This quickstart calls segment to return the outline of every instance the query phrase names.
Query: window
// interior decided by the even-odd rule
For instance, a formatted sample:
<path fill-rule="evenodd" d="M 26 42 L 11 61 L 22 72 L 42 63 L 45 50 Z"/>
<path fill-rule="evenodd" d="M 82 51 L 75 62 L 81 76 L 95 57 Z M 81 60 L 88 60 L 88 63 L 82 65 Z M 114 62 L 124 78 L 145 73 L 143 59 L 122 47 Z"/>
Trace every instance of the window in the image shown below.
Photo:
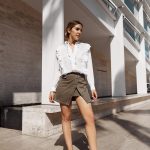
<path fill-rule="evenodd" d="M 124 0 L 124 1 L 127 6 L 131 11 L 133 14 L 137 13 L 138 10 L 139 12 L 139 3 L 133 0 Z"/>
<path fill-rule="evenodd" d="M 109 0 L 102 0 L 106 6 L 113 15 L 115 15 L 116 18 L 118 18 L 118 14 L 117 9 Z"/>
<path fill-rule="evenodd" d="M 150 59 L 148 58 L 150 58 L 149 53 L 150 47 L 147 41 L 145 41 L 145 52 L 146 58 Z"/>
<path fill-rule="evenodd" d="M 124 18 L 124 23 L 123 21 L 125 31 L 130 35 L 135 42 L 138 42 L 139 45 L 140 42 L 140 35 L 134 28 L 130 23 L 131 22 L 129 22 L 125 19 Z"/>
<path fill-rule="evenodd" d="M 143 12 L 144 22 L 144 27 L 146 31 L 150 30 L 150 20 L 149 22 L 148 17 L 145 12 Z"/>

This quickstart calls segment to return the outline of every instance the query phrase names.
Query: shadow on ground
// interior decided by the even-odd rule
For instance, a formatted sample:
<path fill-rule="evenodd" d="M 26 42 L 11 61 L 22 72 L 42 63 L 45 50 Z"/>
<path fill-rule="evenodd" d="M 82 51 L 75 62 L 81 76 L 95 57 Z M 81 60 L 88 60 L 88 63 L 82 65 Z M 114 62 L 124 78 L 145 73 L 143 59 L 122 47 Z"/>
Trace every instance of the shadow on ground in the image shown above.
<path fill-rule="evenodd" d="M 150 137 L 146 134 L 149 134 L 150 132 L 150 128 L 142 126 L 132 121 L 120 118 L 116 115 L 117 116 L 109 116 L 103 119 L 105 120 L 109 120 L 113 121 L 123 128 L 127 131 L 133 136 L 137 139 L 142 142 L 146 145 L 150 147 Z M 142 110 L 144 111 L 140 110 L 141 111 L 137 110 L 132 110 L 131 112 L 130 110 L 129 113 L 137 114 L 149 114 L 149 110 Z M 124 113 L 128 113 L 128 110 L 127 112 Z"/>
<path fill-rule="evenodd" d="M 144 115 L 148 114 L 149 115 L 150 114 L 150 110 L 128 110 L 130 111 L 126 111 L 123 113 L 127 113 L 138 114 L 144 114 Z"/>
<path fill-rule="evenodd" d="M 84 134 L 77 131 L 72 131 L 72 135 L 73 145 L 79 149 L 80 150 L 84 150 L 82 149 L 86 150 L 89 150 L 88 146 L 88 142 L 87 138 Z M 63 134 L 61 135 L 60 136 L 55 143 L 56 146 L 63 146 L 63 150 L 67 150 L 67 149 L 64 138 Z"/>

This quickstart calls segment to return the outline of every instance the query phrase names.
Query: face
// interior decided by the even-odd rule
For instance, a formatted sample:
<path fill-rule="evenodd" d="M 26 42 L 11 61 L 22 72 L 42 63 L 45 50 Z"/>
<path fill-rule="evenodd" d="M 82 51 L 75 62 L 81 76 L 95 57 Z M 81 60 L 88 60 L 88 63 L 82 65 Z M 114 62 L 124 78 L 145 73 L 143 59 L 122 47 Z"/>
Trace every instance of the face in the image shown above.
<path fill-rule="evenodd" d="M 67 32 L 71 33 L 69 34 L 69 38 L 70 38 L 74 41 L 78 41 L 80 38 L 82 31 L 82 26 L 80 24 L 76 24 L 78 25 L 75 25 L 72 29 Z"/>

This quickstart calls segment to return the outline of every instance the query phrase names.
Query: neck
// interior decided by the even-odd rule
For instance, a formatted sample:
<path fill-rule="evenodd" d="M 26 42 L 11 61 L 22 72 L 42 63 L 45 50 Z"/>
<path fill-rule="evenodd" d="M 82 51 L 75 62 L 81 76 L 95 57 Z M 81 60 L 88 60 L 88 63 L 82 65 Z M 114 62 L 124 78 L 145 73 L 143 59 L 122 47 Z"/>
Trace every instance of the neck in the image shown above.
<path fill-rule="evenodd" d="M 71 39 L 73 38 L 69 38 L 68 41 L 68 42 L 71 46 L 73 43 L 73 45 L 78 41 Z"/>

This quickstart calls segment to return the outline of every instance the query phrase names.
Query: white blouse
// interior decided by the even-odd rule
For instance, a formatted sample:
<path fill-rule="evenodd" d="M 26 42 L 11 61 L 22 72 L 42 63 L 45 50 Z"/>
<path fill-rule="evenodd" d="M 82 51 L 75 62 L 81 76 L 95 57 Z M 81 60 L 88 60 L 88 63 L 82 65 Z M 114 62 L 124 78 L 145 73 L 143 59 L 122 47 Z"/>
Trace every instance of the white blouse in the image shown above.
<path fill-rule="evenodd" d="M 57 84 L 60 76 L 71 72 L 77 72 L 82 73 L 86 75 L 87 75 L 87 79 L 90 86 L 90 89 L 93 90 L 95 89 L 94 80 L 93 68 L 91 54 L 90 48 L 91 46 L 89 44 L 85 43 L 76 42 L 74 47 L 72 50 L 68 42 L 66 41 L 65 43 L 59 46 L 56 50 L 55 68 L 54 75 L 55 76 L 53 81 L 53 85 L 50 90 L 51 91 L 56 91 Z"/>

